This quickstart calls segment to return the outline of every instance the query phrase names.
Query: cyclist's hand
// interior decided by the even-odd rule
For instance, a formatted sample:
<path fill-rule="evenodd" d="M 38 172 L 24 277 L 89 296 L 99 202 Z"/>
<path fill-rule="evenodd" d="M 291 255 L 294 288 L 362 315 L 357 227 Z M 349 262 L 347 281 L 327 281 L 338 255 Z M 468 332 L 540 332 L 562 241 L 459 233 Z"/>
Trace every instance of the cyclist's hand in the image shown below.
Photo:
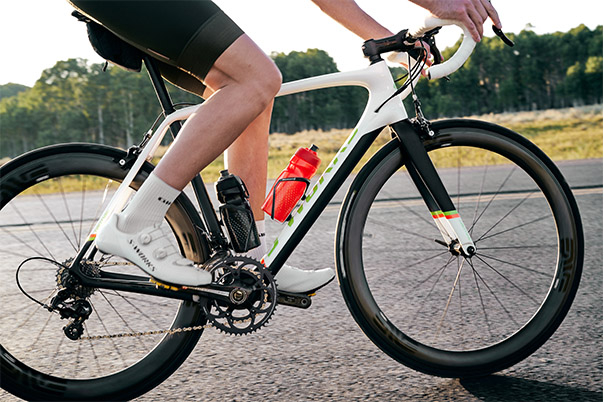
<path fill-rule="evenodd" d="M 467 27 L 475 41 L 479 42 L 483 34 L 483 24 L 486 19 L 490 18 L 495 26 L 501 30 L 502 26 L 497 12 L 489 0 L 456 0 L 442 1 L 420 0 L 409 0 L 414 3 L 428 10 L 435 16 L 442 19 L 450 19 L 460 21 Z"/>

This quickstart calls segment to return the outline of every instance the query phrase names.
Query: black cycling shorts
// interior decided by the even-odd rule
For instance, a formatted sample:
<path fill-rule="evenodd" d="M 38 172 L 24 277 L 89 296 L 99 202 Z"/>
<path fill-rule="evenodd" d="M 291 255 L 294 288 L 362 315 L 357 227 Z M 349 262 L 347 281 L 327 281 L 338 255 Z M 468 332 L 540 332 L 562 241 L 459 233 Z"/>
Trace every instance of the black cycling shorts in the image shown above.
<path fill-rule="evenodd" d="M 78 10 L 101 24 L 121 38 L 160 61 L 160 70 L 163 76 L 174 84 L 201 96 L 205 88 L 202 82 L 217 59 L 243 32 L 223 11 L 210 0 L 117 1 L 97 0 L 67 0 Z"/>

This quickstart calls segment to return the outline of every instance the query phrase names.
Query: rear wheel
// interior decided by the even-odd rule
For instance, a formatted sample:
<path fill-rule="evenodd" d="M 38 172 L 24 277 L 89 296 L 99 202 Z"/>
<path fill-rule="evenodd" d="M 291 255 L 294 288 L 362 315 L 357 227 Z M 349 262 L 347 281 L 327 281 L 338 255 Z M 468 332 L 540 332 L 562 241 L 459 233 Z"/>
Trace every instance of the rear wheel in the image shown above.
<path fill-rule="evenodd" d="M 343 294 L 354 318 L 374 343 L 396 360 L 422 372 L 441 376 L 462 377 L 488 374 L 508 367 L 529 356 L 553 334 L 565 316 L 574 298 L 580 279 L 583 257 L 583 236 L 579 213 L 571 191 L 554 164 L 530 142 L 511 131 L 486 123 L 466 121 L 448 121 L 434 124 L 436 135 L 424 144 L 476 245 L 478 251 L 471 257 L 460 256 L 439 243 L 442 239 L 423 201 L 404 168 L 405 162 L 395 142 L 390 143 L 376 155 L 356 178 L 343 205 L 336 242 L 339 277 Z"/>
<path fill-rule="evenodd" d="M 0 306 L 0 361 L 2 372 L 2 388 L 26 400 L 120 400 L 133 398 L 153 388 L 174 372 L 192 351 L 201 335 L 201 331 L 128 337 L 108 337 L 112 335 L 140 333 L 203 325 L 206 321 L 199 304 L 113 290 L 78 288 L 75 297 L 89 302 L 93 311 L 84 324 L 83 339 L 72 341 L 65 336 L 63 329 L 67 322 L 29 299 L 24 293 L 42 303 L 48 303 L 68 278 L 66 270 L 60 266 L 68 266 L 127 172 L 118 162 L 125 157 L 124 151 L 96 145 L 71 144 L 34 151 L 10 162 L 0 169 Z M 197 262 L 203 262 L 208 252 L 194 227 L 200 223 L 194 208 L 185 196 L 181 195 L 169 210 L 165 224 L 174 235 L 173 240 L 187 257 Z M 143 272 L 125 260 L 97 253 L 83 264 L 90 275 L 97 275 L 100 270 L 139 275 Z M 152 165 L 146 164 L 133 184 L 137 189 L 151 171 Z M 24 263 L 16 276 L 18 266 L 29 257 L 45 257 Z"/>

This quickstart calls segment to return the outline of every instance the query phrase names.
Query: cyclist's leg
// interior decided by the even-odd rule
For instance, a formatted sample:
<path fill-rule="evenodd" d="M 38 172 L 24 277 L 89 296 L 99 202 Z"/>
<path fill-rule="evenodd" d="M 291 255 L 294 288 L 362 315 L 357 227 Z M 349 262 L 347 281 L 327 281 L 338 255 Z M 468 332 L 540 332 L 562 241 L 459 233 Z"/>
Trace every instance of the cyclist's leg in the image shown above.
<path fill-rule="evenodd" d="M 249 191 L 250 195 L 250 203 L 256 221 L 264 221 L 264 214 L 262 207 L 266 191 L 267 175 L 267 166 L 269 147 L 268 143 L 270 122 L 273 104 L 271 102 L 264 112 L 261 113 L 229 147 L 225 156 L 225 165 L 231 173 L 241 177 Z"/>
<path fill-rule="evenodd" d="M 156 235 L 152 234 L 150 243 L 144 241 L 148 238 L 137 234 L 150 232 L 144 226 L 152 226 L 158 218 L 163 220 L 162 207 L 165 211 L 178 193 L 200 171 L 224 151 L 269 105 L 280 87 L 281 77 L 275 65 L 251 40 L 247 35 L 242 35 L 218 58 L 206 77 L 205 82 L 208 87 L 217 88 L 215 92 L 184 125 L 172 147 L 160 162 L 149 179 L 150 185 L 143 185 L 125 210 L 118 217 L 113 217 L 98 235 L 97 244 L 101 250 L 122 256 L 134 262 L 159 280 L 186 285 L 200 285 L 211 281 L 209 273 L 199 270 L 175 256 L 164 259 L 159 251 L 163 246 L 159 240 L 155 241 Z"/>
<path fill-rule="evenodd" d="M 204 80 L 207 86 L 216 89 L 214 93 L 195 114 L 188 119 L 170 150 L 159 163 L 155 171 L 156 175 L 173 188 L 182 189 L 197 173 L 220 155 L 269 106 L 280 87 L 281 81 L 280 73 L 275 65 L 245 33 L 231 45 L 216 61 Z M 246 157 L 251 157 L 248 150 Z"/>

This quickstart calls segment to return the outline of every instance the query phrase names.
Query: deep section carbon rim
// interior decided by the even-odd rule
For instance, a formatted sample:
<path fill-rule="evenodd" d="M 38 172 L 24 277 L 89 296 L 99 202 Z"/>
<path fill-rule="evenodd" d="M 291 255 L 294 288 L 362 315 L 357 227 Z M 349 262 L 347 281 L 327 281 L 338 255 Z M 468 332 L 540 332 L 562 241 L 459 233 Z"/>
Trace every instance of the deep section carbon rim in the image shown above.
<path fill-rule="evenodd" d="M 45 257 L 24 262 L 18 274 L 18 283 L 29 296 L 43 303 L 48 303 L 68 276 L 63 266 L 68 266 L 76 252 L 83 243 L 125 174 L 118 164 L 122 152 L 104 147 L 76 146 L 51 148 L 40 152 L 17 166 L 4 167 L 1 182 L 3 206 L 0 210 L 0 301 L 3 311 L 0 317 L 0 335 L 3 387 L 23 398 L 49 400 L 106 399 L 133 397 L 151 388 L 176 369 L 192 349 L 200 335 L 200 331 L 184 334 L 113 338 L 72 341 L 63 334 L 63 327 L 68 323 L 56 313 L 50 313 L 26 297 L 18 287 L 15 272 L 22 262 L 31 257 Z M 140 333 L 197 325 L 204 322 L 199 306 L 174 300 L 119 291 L 79 288 L 76 295 L 88 301 L 93 310 L 84 327 L 83 337 L 104 336 L 119 333 Z M 84 268 L 92 277 L 102 270 L 142 276 L 142 271 L 124 260 L 97 252 L 84 263 Z M 181 202 L 176 202 L 170 213 L 170 224 L 165 223 L 168 232 L 192 229 Z"/>
<path fill-rule="evenodd" d="M 439 243 L 442 239 L 424 203 L 404 169 L 402 158 L 395 148 L 371 172 L 364 174 L 351 196 L 346 212 L 347 219 L 340 244 L 343 263 L 339 267 L 344 295 L 356 319 L 373 341 L 394 358 L 421 371 L 444 376 L 464 376 L 484 374 L 504 368 L 529 355 L 551 335 L 566 314 L 578 286 L 582 260 L 583 242 L 579 217 L 574 202 L 545 161 L 533 154 L 529 144 L 515 142 L 517 135 L 504 131 L 500 133 L 479 126 L 442 128 L 436 137 L 425 144 L 451 197 L 477 245 L 477 254 L 470 258 L 457 255 Z"/>

